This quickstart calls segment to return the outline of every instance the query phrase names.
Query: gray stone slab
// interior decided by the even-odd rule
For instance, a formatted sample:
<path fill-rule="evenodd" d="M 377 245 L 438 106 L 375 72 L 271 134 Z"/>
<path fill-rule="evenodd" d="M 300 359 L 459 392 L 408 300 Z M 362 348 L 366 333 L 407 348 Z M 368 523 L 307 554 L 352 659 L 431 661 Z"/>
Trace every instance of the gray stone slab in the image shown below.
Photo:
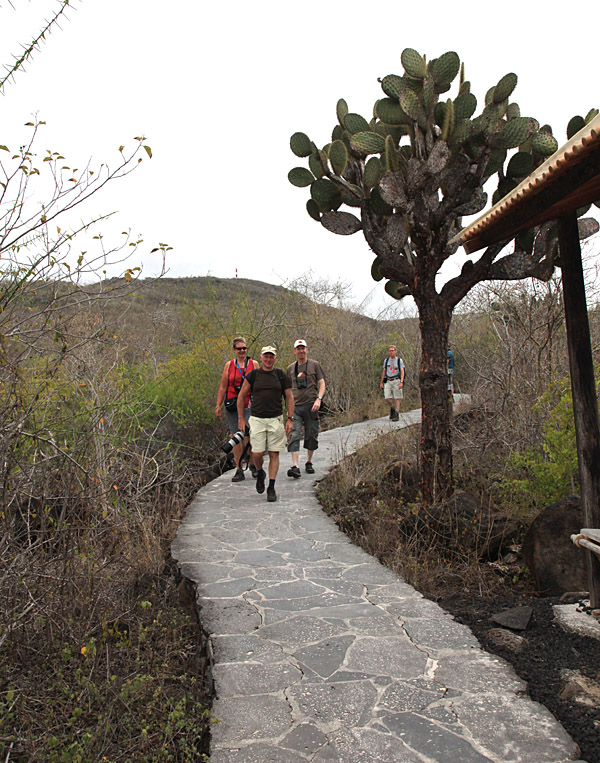
<path fill-rule="evenodd" d="M 285 644 L 291 651 L 307 645 L 318 643 L 324 639 L 335 637 L 347 632 L 347 628 L 344 623 L 336 623 L 298 615 L 275 624 L 262 626 L 257 632 L 259 636 L 281 645 Z"/>
<path fill-rule="evenodd" d="M 314 763 L 424 763 L 424 759 L 408 749 L 402 740 L 388 733 L 381 733 L 368 727 L 367 729 L 345 729 L 331 735 L 331 743 L 317 753 L 313 759 Z M 445 763 L 450 763 L 451 758 L 447 758 Z"/>
<path fill-rule="evenodd" d="M 212 711 L 211 763 L 468 763 L 486 761 L 493 763 L 561 763 L 577 754 L 577 747 L 549 713 L 525 696 L 526 686 L 505 662 L 482 651 L 470 631 L 352 543 L 321 510 L 315 498 L 314 479 L 278 480 L 278 504 L 271 504 L 255 493 L 253 480 L 232 486 L 229 475 L 222 475 L 200 491 L 189 507 L 171 551 L 183 574 L 196 584 L 201 624 L 208 635 L 215 695 Z M 380 432 L 399 428 L 386 418 L 321 433 L 317 477 L 322 476 L 331 464 Z M 280 472 L 285 473 L 291 461 L 288 453 L 281 453 Z M 417 422 L 419 411 L 403 419 Z"/>
<path fill-rule="evenodd" d="M 212 727 L 211 742 L 214 747 L 236 747 L 243 743 L 280 737 L 288 731 L 292 724 L 291 708 L 283 695 L 275 695 L 234 697 L 217 698 L 213 703 L 212 716 L 216 721 Z"/>
<path fill-rule="evenodd" d="M 285 656 L 280 645 L 259 636 L 255 633 L 250 634 L 234 635 L 217 635 L 211 637 L 211 646 L 216 664 L 243 662 L 256 662 L 263 664 L 281 661 Z"/>
<path fill-rule="evenodd" d="M 347 669 L 366 673 L 370 675 L 383 675 L 395 678 L 411 678 L 423 673 L 427 663 L 427 656 L 412 644 L 405 634 L 397 637 L 358 637 L 348 651 L 346 662 Z"/>
<path fill-rule="evenodd" d="M 288 565 L 288 561 L 284 559 L 282 554 L 264 548 L 262 549 L 240 551 L 235 556 L 236 563 L 250 565 L 254 567 L 267 567 L 269 568 Z"/>
<path fill-rule="evenodd" d="M 224 750 L 218 749 L 210 754 L 210 763 L 304 763 L 309 759 L 298 751 L 281 750 L 276 742 L 270 745 L 264 744 L 251 744 L 238 749 Z"/>
<path fill-rule="evenodd" d="M 482 739 L 485 746 L 490 752 L 504 762 L 520 761 L 542 763 L 554 763 L 558 761 L 575 759 L 579 754 L 579 748 L 554 717 L 545 707 L 529 699 L 510 696 L 488 696 L 464 698 L 453 703 L 453 709 L 462 725 L 466 728 L 471 737 Z"/>
<path fill-rule="evenodd" d="M 377 697 L 377 690 L 368 680 L 358 682 L 332 683 L 301 683 L 291 687 L 287 694 L 294 711 L 294 715 L 298 714 L 302 717 L 314 719 L 322 728 L 324 724 L 335 729 L 359 726 L 367 723 L 372 714 L 372 709 Z"/>
<path fill-rule="evenodd" d="M 394 681 L 391 685 L 386 688 L 378 702 L 378 710 L 383 711 L 382 713 L 378 713 L 379 717 L 390 714 L 421 711 L 440 700 L 443 696 L 439 688 L 437 691 L 427 690 L 407 681 Z"/>
<path fill-rule="evenodd" d="M 327 736 L 313 723 L 302 723 L 296 727 L 287 735 L 281 741 L 281 747 L 291 750 L 294 750 L 305 755 L 311 755 L 323 746 L 327 744 L 328 740 Z"/>
<path fill-rule="evenodd" d="M 243 601 L 236 599 L 206 599 L 200 602 L 200 616 L 203 626 L 208 633 L 239 634 L 246 633 L 258 627 L 261 623 L 261 618 L 256 608 Z"/>
<path fill-rule="evenodd" d="M 449 650 L 478 649 L 480 644 L 468 627 L 456 622 L 448 615 L 435 618 L 419 619 L 412 619 L 404 621 L 404 629 L 412 641 L 426 647 L 431 650 Z"/>
<path fill-rule="evenodd" d="M 355 636 L 340 636 L 327 639 L 294 652 L 294 657 L 302 667 L 308 668 L 315 673 L 324 678 L 328 678 L 340 668 L 345 661 L 348 649 L 355 641 Z"/>
<path fill-rule="evenodd" d="M 270 694 L 285 689 L 301 680 L 302 674 L 299 669 L 287 663 L 267 665 L 255 663 L 227 663 L 213 665 L 212 675 L 217 696 L 226 696 L 230 697 L 261 694 Z"/>
<path fill-rule="evenodd" d="M 206 598 L 233 598 L 252 590 L 257 584 L 253 578 L 241 578 L 237 579 L 212 583 L 202 583 L 199 588 L 199 596 Z"/>
<path fill-rule="evenodd" d="M 506 693 L 525 694 L 527 690 L 527 684 L 517 676 L 512 667 L 500 658 L 479 650 L 441 656 L 435 663 L 434 670 L 435 679 L 444 687 L 472 693 Z"/>
<path fill-rule="evenodd" d="M 452 750 L 452 760 L 459 761 L 463 763 L 485 763 L 489 761 L 488 757 L 477 750 L 463 737 L 425 718 L 414 713 L 402 713 L 400 714 L 390 715 L 382 720 L 385 726 L 396 735 L 400 737 L 409 748 L 429 759 L 436 761 L 443 761 L 447 759 L 448 751 Z"/>

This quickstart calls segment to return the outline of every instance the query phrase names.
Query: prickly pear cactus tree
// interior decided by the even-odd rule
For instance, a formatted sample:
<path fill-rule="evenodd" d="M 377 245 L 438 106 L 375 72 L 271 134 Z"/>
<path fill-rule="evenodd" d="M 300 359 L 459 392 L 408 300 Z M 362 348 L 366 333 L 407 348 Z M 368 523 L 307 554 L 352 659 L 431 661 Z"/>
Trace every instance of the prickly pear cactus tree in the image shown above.
<path fill-rule="evenodd" d="M 507 242 L 489 247 L 477 259 L 466 261 L 460 273 L 438 289 L 435 278 L 443 264 L 459 247 L 449 242 L 463 226 L 462 217 L 483 211 L 488 202 L 488 187 L 495 188 L 491 200 L 493 204 L 516 186 L 559 147 L 550 127 L 522 114 L 519 105 L 512 100 L 518 77 L 509 72 L 488 90 L 482 104 L 471 91 L 458 55 L 453 50 L 429 61 L 415 50 L 408 48 L 400 54 L 404 73 L 388 75 L 379 80 L 383 92 L 369 119 L 351 111 L 343 98 L 337 102 L 337 121 L 329 141 L 321 149 L 302 131 L 291 136 L 290 145 L 294 155 L 308 159 L 308 167 L 294 167 L 287 176 L 294 186 L 310 188 L 310 197 L 305 207 L 311 218 L 336 235 L 351 235 L 361 231 L 375 256 L 370 271 L 376 281 L 385 280 L 385 291 L 397 300 L 411 294 L 418 308 L 422 343 L 420 378 L 422 409 L 422 496 L 425 504 L 448 496 L 452 489 L 452 452 L 450 432 L 450 405 L 447 393 L 446 353 L 452 310 L 476 283 L 486 280 L 534 277 L 548 280 L 558 262 L 558 234 L 552 223 L 520 233 L 508 254 L 504 252 Z M 594 108 L 585 118 L 576 116 L 569 123 L 566 136 L 570 137 L 599 113 Z M 591 218 L 579 220 L 581 238 L 598 231 L 598 223 Z"/>

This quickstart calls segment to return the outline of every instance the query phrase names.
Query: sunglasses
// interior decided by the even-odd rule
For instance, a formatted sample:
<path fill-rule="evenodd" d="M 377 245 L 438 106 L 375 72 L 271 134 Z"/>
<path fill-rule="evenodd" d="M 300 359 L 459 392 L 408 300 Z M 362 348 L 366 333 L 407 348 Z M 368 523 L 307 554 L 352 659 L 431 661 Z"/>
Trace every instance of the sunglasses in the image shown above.
<path fill-rule="evenodd" d="M 247 351 L 247 347 L 241 347 L 239 346 L 234 348 L 237 351 Z"/>

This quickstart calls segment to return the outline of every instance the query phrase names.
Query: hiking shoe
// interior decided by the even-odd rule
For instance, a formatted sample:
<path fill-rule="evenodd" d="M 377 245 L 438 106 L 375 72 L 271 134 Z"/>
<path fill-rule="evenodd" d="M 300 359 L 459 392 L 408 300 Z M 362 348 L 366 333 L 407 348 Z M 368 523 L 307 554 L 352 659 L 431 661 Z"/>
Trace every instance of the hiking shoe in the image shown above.
<path fill-rule="evenodd" d="M 390 417 L 392 421 L 398 421 L 399 419 L 399 413 L 398 411 L 394 411 L 393 414 L 390 414 Z"/>
<path fill-rule="evenodd" d="M 294 465 L 287 471 L 287 476 L 295 478 L 295 479 L 300 478 L 301 474 L 299 467 Z"/>
<path fill-rule="evenodd" d="M 269 502 L 273 502 L 277 501 L 277 497 L 276 492 L 274 487 L 268 487 L 267 490 L 267 501 Z"/>
<path fill-rule="evenodd" d="M 254 465 L 255 464 L 250 463 L 249 468 L 252 478 L 256 479 L 258 471 Z"/>
<path fill-rule="evenodd" d="M 243 470 L 239 468 L 236 471 L 236 472 L 231 481 L 234 482 L 239 482 L 245 480 L 245 476 Z"/>
<path fill-rule="evenodd" d="M 314 474 L 315 472 L 314 468 L 311 462 L 306 462 L 305 467 L 305 471 L 310 474 Z"/>
<path fill-rule="evenodd" d="M 256 491 L 260 494 L 264 493 L 265 487 L 265 483 L 266 473 L 262 468 L 261 470 L 257 471 L 256 480 Z"/>
<path fill-rule="evenodd" d="M 389 418 L 390 420 L 394 420 L 394 416 L 395 410 L 393 409 L 390 410 Z"/>

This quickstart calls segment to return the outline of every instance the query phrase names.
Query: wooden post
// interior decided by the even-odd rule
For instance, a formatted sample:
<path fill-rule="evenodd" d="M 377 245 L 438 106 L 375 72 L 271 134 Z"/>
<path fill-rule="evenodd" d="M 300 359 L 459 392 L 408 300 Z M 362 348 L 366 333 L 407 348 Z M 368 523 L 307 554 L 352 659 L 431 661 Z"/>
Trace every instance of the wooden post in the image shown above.
<path fill-rule="evenodd" d="M 600 428 L 593 361 L 576 213 L 574 211 L 559 220 L 559 241 L 568 349 L 576 436 L 583 517 L 583 527 L 600 529 Z M 585 557 L 591 608 L 600 608 L 600 559 L 590 551 L 585 550 Z"/>

